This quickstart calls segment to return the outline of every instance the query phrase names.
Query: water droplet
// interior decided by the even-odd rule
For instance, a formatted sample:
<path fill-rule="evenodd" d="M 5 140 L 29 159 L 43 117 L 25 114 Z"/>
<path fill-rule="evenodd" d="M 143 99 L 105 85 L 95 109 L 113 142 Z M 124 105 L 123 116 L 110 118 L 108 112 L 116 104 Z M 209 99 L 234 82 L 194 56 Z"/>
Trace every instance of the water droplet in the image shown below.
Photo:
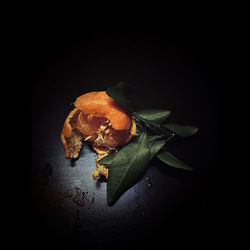
<path fill-rule="evenodd" d="M 148 188 L 151 188 L 152 184 L 152 183 L 150 179 L 150 177 L 146 177 L 147 183 Z"/>

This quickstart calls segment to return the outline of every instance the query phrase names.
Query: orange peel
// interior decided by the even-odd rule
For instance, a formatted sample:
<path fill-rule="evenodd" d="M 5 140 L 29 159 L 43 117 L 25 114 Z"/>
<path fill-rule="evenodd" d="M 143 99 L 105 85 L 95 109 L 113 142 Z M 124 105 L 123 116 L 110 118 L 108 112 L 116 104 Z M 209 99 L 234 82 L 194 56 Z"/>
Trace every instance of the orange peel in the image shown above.
<path fill-rule="evenodd" d="M 105 91 L 95 91 L 97 92 L 93 92 L 87 93 L 77 98 L 74 104 L 76 108 L 83 110 L 85 114 L 91 114 L 96 116 L 97 117 L 106 117 L 112 123 L 112 127 L 116 130 L 128 130 L 130 127 L 131 123 L 131 119 L 130 115 L 126 109 L 121 105 L 113 99 L 107 95 Z"/>
<path fill-rule="evenodd" d="M 66 159 L 75 159 L 79 157 L 79 154 L 83 144 L 83 140 L 89 141 L 93 148 L 97 154 L 96 163 L 96 168 L 92 174 L 93 179 L 96 179 L 100 174 L 108 178 L 108 168 L 104 165 L 99 164 L 98 161 L 108 154 L 113 150 L 116 150 L 130 142 L 136 133 L 136 124 L 130 113 L 121 105 L 113 99 L 107 95 L 105 91 L 97 91 L 93 92 L 87 93 L 77 98 L 74 103 L 75 107 L 68 115 L 64 123 L 61 135 L 61 139 L 64 149 Z"/>

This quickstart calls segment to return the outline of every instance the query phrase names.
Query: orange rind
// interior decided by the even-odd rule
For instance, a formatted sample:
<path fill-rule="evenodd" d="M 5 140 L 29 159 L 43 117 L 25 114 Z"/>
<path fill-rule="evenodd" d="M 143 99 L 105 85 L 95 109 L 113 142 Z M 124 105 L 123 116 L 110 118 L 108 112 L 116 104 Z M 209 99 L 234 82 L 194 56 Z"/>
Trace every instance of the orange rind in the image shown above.
<path fill-rule="evenodd" d="M 128 143 L 129 143 L 136 133 L 136 124 L 130 113 L 121 105 L 113 99 L 107 95 L 105 91 L 97 91 L 93 92 L 87 93 L 77 98 L 74 103 L 75 107 L 68 115 L 64 123 L 61 135 L 62 142 L 65 152 L 66 159 L 74 159 L 78 158 L 84 140 L 90 142 L 90 143 L 97 154 L 96 163 L 96 168 L 92 174 L 93 179 L 95 179 L 100 175 L 104 175 L 108 180 L 108 168 L 104 165 L 99 164 L 98 161 L 108 154 L 113 150 L 117 150 Z"/>

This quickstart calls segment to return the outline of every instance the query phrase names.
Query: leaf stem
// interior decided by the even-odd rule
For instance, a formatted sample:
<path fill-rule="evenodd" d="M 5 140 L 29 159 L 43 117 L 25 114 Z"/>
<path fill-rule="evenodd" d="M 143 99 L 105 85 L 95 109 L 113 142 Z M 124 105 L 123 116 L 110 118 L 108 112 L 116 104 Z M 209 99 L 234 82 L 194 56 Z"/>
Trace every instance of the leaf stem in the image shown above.
<path fill-rule="evenodd" d="M 165 143 L 172 139 L 175 135 L 175 133 L 172 133 L 168 139 L 166 139 Z"/>
<path fill-rule="evenodd" d="M 149 125 L 155 128 L 156 128 L 162 132 L 169 134 L 171 138 L 170 139 L 176 134 L 174 132 L 169 129 L 165 127 L 163 129 L 160 125 L 156 124 L 155 123 L 150 121 L 150 120 L 145 119 L 139 116 L 134 112 L 132 115 L 134 116 L 132 117 L 141 121 L 147 125 L 147 126 Z"/>

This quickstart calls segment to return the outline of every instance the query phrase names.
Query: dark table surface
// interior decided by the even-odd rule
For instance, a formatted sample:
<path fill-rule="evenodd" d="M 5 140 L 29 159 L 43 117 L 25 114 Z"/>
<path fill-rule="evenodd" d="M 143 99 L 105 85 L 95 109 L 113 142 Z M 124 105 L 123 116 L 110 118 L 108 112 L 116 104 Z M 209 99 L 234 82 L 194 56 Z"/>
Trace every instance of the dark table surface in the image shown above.
<path fill-rule="evenodd" d="M 41 28 L 33 38 L 33 45 L 31 65 L 32 72 L 31 135 L 32 231 L 36 245 L 48 248 L 56 246 L 81 249 L 127 249 L 132 245 L 146 246 L 150 243 L 166 245 L 175 238 L 177 244 L 184 235 L 191 235 L 188 241 L 195 241 L 198 234 L 208 241 L 207 230 L 212 227 L 210 238 L 214 237 L 213 233 L 218 226 L 218 171 L 219 167 L 218 156 L 218 96 L 220 83 L 223 79 L 223 71 L 220 67 L 220 58 L 221 44 L 216 32 L 211 26 L 195 27 L 170 25 L 162 29 L 125 29 L 116 30 L 85 27 L 76 35 L 69 31 L 61 32 L 46 31 Z M 60 135 L 65 118 L 72 109 L 76 97 L 87 92 L 106 89 L 121 80 L 129 83 L 133 90 L 133 100 L 136 110 L 151 108 L 160 109 L 168 109 L 172 111 L 169 121 L 199 127 L 199 132 L 193 137 L 182 139 L 177 138 L 168 144 L 169 151 L 194 168 L 195 172 L 188 172 L 169 167 L 156 160 L 152 161 L 144 177 L 124 194 L 113 206 L 108 206 L 106 198 L 106 182 L 102 179 L 94 181 L 90 175 L 95 167 L 95 152 L 85 143 L 77 162 L 66 160 L 60 139 Z M 85 195 L 84 200 L 80 199 L 83 191 Z"/>

